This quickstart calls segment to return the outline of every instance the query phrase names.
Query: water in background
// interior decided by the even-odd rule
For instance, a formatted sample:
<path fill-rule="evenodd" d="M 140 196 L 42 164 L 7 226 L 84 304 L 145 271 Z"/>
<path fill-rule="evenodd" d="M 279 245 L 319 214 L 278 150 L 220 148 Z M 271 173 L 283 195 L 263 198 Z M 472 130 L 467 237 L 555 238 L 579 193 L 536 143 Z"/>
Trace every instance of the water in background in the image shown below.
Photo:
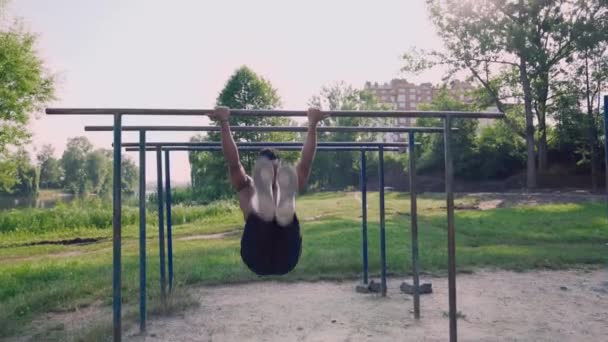
<path fill-rule="evenodd" d="M 47 196 L 31 197 L 0 196 L 0 210 L 4 210 L 22 208 L 51 208 L 55 206 L 60 203 L 68 203 L 74 200 L 75 196 L 69 194 L 65 194 L 56 194 L 51 197 Z"/>

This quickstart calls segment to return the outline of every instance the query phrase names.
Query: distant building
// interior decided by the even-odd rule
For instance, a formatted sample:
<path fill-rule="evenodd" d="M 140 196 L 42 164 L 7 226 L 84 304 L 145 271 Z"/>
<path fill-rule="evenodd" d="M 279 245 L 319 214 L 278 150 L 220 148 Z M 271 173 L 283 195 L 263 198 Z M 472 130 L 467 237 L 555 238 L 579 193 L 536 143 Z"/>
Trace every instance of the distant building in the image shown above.
<path fill-rule="evenodd" d="M 364 89 L 375 95 L 380 103 L 390 106 L 393 110 L 416 110 L 420 104 L 431 102 L 437 94 L 439 88 L 429 83 L 416 84 L 411 83 L 404 79 L 394 79 L 389 82 L 381 84 L 377 82 L 366 82 Z M 468 94 L 475 87 L 469 82 L 456 80 L 448 83 L 448 92 L 454 97 L 466 103 L 472 101 Z M 400 118 L 395 120 L 395 126 L 410 126 L 414 124 L 415 119 L 409 118 Z M 386 134 L 384 140 L 387 141 L 401 141 L 405 140 L 403 134 Z"/>

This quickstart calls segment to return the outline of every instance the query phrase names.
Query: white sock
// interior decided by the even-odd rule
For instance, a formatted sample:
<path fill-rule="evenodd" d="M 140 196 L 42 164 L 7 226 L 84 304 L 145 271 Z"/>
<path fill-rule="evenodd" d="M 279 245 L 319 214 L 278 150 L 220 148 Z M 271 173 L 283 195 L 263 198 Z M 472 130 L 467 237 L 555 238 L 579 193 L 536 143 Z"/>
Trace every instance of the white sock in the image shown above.
<path fill-rule="evenodd" d="M 293 222 L 295 211 L 295 197 L 298 185 L 298 177 L 295 168 L 291 165 L 286 165 L 280 167 L 277 173 L 278 193 L 278 203 L 276 209 L 276 215 L 277 223 L 281 226 L 287 226 Z"/>
<path fill-rule="evenodd" d="M 255 194 L 252 200 L 253 211 L 260 216 L 260 218 L 268 222 L 272 221 L 275 215 L 276 206 L 274 198 L 273 199 L 272 185 L 274 174 L 273 166 L 271 161 L 264 157 L 259 157 L 254 165 L 253 178 L 254 180 Z"/>

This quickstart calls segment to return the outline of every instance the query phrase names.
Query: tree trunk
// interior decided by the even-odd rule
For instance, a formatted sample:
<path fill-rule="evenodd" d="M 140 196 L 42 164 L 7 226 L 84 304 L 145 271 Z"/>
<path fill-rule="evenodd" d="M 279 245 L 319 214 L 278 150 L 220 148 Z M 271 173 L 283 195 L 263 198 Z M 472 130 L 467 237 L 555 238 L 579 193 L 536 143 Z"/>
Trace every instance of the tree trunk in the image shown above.
<path fill-rule="evenodd" d="M 590 147 L 591 178 L 591 182 L 592 192 L 598 192 L 598 175 L 599 173 L 598 162 L 597 139 L 594 127 L 592 125 L 589 131 L 590 137 L 589 141 Z M 593 120 L 593 116 L 589 119 Z"/>
<path fill-rule="evenodd" d="M 547 132 L 545 123 L 539 123 L 539 131 L 540 135 L 538 143 L 538 167 L 540 173 L 548 171 L 548 157 L 547 136 Z"/>
<path fill-rule="evenodd" d="M 547 100 L 547 88 L 539 89 L 539 102 L 536 108 L 537 109 L 538 127 L 539 134 L 538 149 L 538 166 L 539 172 L 546 172 L 548 169 L 548 152 L 547 135 L 546 116 L 547 108 L 546 104 Z M 547 75 L 543 75 L 543 80 L 544 84 L 548 84 L 549 80 Z"/>
<path fill-rule="evenodd" d="M 591 81 L 589 71 L 589 58 L 588 51 L 585 52 L 585 79 L 587 111 L 589 142 L 591 177 L 591 182 L 592 192 L 596 192 L 598 189 L 598 178 L 599 171 L 598 167 L 597 132 L 596 122 L 593 111 L 593 96 L 591 93 Z"/>
<path fill-rule="evenodd" d="M 520 71 L 520 81 L 521 81 L 524 94 L 524 100 L 526 123 L 526 132 L 527 158 L 527 189 L 533 189 L 537 187 L 536 180 L 535 149 L 534 134 L 535 132 L 534 127 L 532 107 L 532 98 L 531 89 L 526 67 L 526 63 L 523 57 L 520 57 L 520 63 L 519 67 Z"/>

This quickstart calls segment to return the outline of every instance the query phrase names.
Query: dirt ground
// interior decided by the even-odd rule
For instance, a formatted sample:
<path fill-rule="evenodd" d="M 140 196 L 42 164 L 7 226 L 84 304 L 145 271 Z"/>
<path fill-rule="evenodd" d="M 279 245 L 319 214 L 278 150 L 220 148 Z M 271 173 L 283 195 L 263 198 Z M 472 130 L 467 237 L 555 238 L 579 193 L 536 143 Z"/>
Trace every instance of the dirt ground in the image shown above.
<path fill-rule="evenodd" d="M 216 287 L 201 287 L 191 290 L 201 305 L 177 316 L 151 318 L 146 335 L 139 335 L 134 327 L 126 336 L 128 341 L 381 341 L 448 341 L 448 299 L 446 278 L 428 278 L 422 280 L 432 282 L 434 293 L 422 296 L 422 320 L 415 321 L 411 312 L 413 304 L 411 297 L 399 292 L 400 279 L 389 279 L 388 297 L 356 293 L 352 282 L 285 283 L 268 282 Z M 458 325 L 458 334 L 461 341 L 606 341 L 608 335 L 608 269 L 589 271 L 536 271 L 521 273 L 502 271 L 480 271 L 474 274 L 462 274 L 457 277 L 458 311 L 463 313 Z"/>

